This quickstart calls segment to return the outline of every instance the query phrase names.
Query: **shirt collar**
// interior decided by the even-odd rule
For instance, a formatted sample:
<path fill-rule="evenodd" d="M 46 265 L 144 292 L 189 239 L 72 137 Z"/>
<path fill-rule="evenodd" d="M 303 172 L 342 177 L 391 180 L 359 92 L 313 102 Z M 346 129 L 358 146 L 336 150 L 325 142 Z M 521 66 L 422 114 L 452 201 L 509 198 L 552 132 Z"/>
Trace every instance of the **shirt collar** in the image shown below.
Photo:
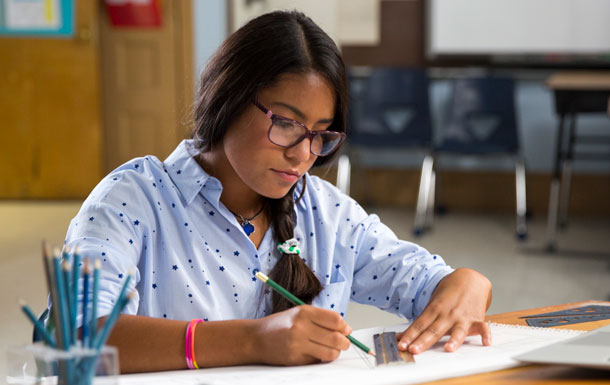
<path fill-rule="evenodd" d="M 219 199 L 222 188 L 219 180 L 206 173 L 200 166 L 194 158 L 199 152 L 193 145 L 193 140 L 183 140 L 164 162 L 165 169 L 171 179 L 184 199 L 185 205 L 189 205 L 195 198 L 205 185 L 207 189 L 214 190 Z"/>

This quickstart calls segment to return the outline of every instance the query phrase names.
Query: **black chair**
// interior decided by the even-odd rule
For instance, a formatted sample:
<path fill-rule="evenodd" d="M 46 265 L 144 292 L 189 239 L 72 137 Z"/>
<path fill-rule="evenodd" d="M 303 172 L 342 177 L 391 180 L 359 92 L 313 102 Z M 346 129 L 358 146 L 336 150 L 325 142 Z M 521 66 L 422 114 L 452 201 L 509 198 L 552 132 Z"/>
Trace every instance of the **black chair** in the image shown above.
<path fill-rule="evenodd" d="M 368 74 L 359 75 L 352 69 L 349 74 L 350 102 L 348 117 L 348 139 L 343 154 L 339 157 L 338 164 L 337 187 L 349 195 L 352 160 L 358 163 L 362 151 L 369 150 L 400 149 L 420 150 L 428 154 L 431 145 L 432 135 L 430 116 L 428 90 L 429 82 L 426 70 L 410 68 L 373 68 Z M 432 158 L 426 154 L 426 158 Z"/>
<path fill-rule="evenodd" d="M 434 145 L 432 161 L 422 172 L 422 181 L 428 185 L 422 189 L 430 194 L 418 196 L 414 233 L 418 235 L 430 226 L 434 210 L 434 194 L 436 178 L 436 158 L 448 154 L 454 155 L 483 157 L 490 156 L 509 156 L 514 160 L 516 177 L 516 234 L 521 241 L 527 237 L 526 218 L 526 195 L 525 164 L 520 149 L 514 97 L 514 82 L 511 78 L 490 77 L 456 79 L 453 83 L 453 91 L 444 121 L 438 129 L 437 140 Z"/>

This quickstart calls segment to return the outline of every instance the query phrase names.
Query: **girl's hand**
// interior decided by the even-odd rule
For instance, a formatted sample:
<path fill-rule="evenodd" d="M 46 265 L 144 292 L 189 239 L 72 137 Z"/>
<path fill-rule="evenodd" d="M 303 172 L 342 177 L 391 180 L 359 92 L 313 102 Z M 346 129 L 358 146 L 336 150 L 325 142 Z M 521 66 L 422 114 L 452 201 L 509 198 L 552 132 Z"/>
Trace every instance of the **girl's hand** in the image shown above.
<path fill-rule="evenodd" d="M 451 336 L 444 346 L 445 351 L 452 352 L 458 348 L 468 335 L 481 335 L 483 345 L 491 345 L 491 332 L 489 326 L 484 320 L 485 313 L 491 301 L 491 283 L 485 276 L 471 269 L 458 269 L 449 275 L 442 279 L 434 291 L 427 306 L 421 314 L 409 327 L 406 331 L 397 335 L 399 341 L 398 346 L 400 350 L 407 350 L 414 354 L 423 352 L 445 335 Z"/>
<path fill-rule="evenodd" d="M 337 359 L 341 351 L 349 348 L 350 343 L 346 337 L 352 330 L 339 314 L 332 311 L 318 308 L 308 305 L 303 305 L 259 319 L 255 328 L 255 335 L 256 345 L 260 349 L 261 361 L 268 364 L 279 365 L 298 365 L 309 364 L 323 361 L 327 362 Z"/>

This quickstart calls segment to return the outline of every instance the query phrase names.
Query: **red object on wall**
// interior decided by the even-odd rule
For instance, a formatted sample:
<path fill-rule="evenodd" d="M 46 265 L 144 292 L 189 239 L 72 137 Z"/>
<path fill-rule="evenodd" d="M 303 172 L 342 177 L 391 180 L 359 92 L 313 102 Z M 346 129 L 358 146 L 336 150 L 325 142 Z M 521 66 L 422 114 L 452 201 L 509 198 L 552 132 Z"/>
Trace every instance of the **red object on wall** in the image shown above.
<path fill-rule="evenodd" d="M 118 27 L 161 27 L 161 14 L 159 0 L 105 0 L 106 7 L 112 25 Z"/>

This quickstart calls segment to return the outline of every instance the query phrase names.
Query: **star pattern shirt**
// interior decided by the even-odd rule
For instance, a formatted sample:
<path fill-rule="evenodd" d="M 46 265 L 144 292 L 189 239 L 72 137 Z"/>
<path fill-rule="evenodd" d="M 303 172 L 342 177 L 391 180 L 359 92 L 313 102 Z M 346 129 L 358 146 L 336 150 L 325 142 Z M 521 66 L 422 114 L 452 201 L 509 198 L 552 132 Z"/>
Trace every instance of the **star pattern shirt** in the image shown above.
<path fill-rule="evenodd" d="M 184 140 L 163 163 L 153 155 L 134 159 L 115 169 L 96 186 L 70 224 L 65 241 L 72 249 L 78 245 L 84 257 L 101 260 L 98 316 L 109 315 L 128 271 L 135 271 L 130 289 L 136 288 L 136 298 L 125 307 L 124 313 L 180 320 L 199 318 L 211 321 L 262 317 L 271 313 L 271 293 L 255 276 L 257 271 L 269 273 L 280 256 L 275 246 L 272 227 L 267 230 L 258 250 L 246 235 L 235 217 L 220 201 L 222 186 L 219 180 L 207 174 L 193 158 L 197 153 L 190 140 Z M 323 284 L 323 291 L 313 300 L 313 305 L 345 315 L 350 300 L 371 305 L 411 319 L 420 314 L 439 281 L 453 270 L 438 256 L 413 243 L 401 240 L 373 214 L 369 216 L 359 204 L 327 182 L 308 174 L 306 188 L 302 199 L 294 207 L 296 218 L 295 236 L 300 242 L 301 256 Z M 295 197 L 299 196 L 303 187 L 300 183 L 295 190 Z"/>

